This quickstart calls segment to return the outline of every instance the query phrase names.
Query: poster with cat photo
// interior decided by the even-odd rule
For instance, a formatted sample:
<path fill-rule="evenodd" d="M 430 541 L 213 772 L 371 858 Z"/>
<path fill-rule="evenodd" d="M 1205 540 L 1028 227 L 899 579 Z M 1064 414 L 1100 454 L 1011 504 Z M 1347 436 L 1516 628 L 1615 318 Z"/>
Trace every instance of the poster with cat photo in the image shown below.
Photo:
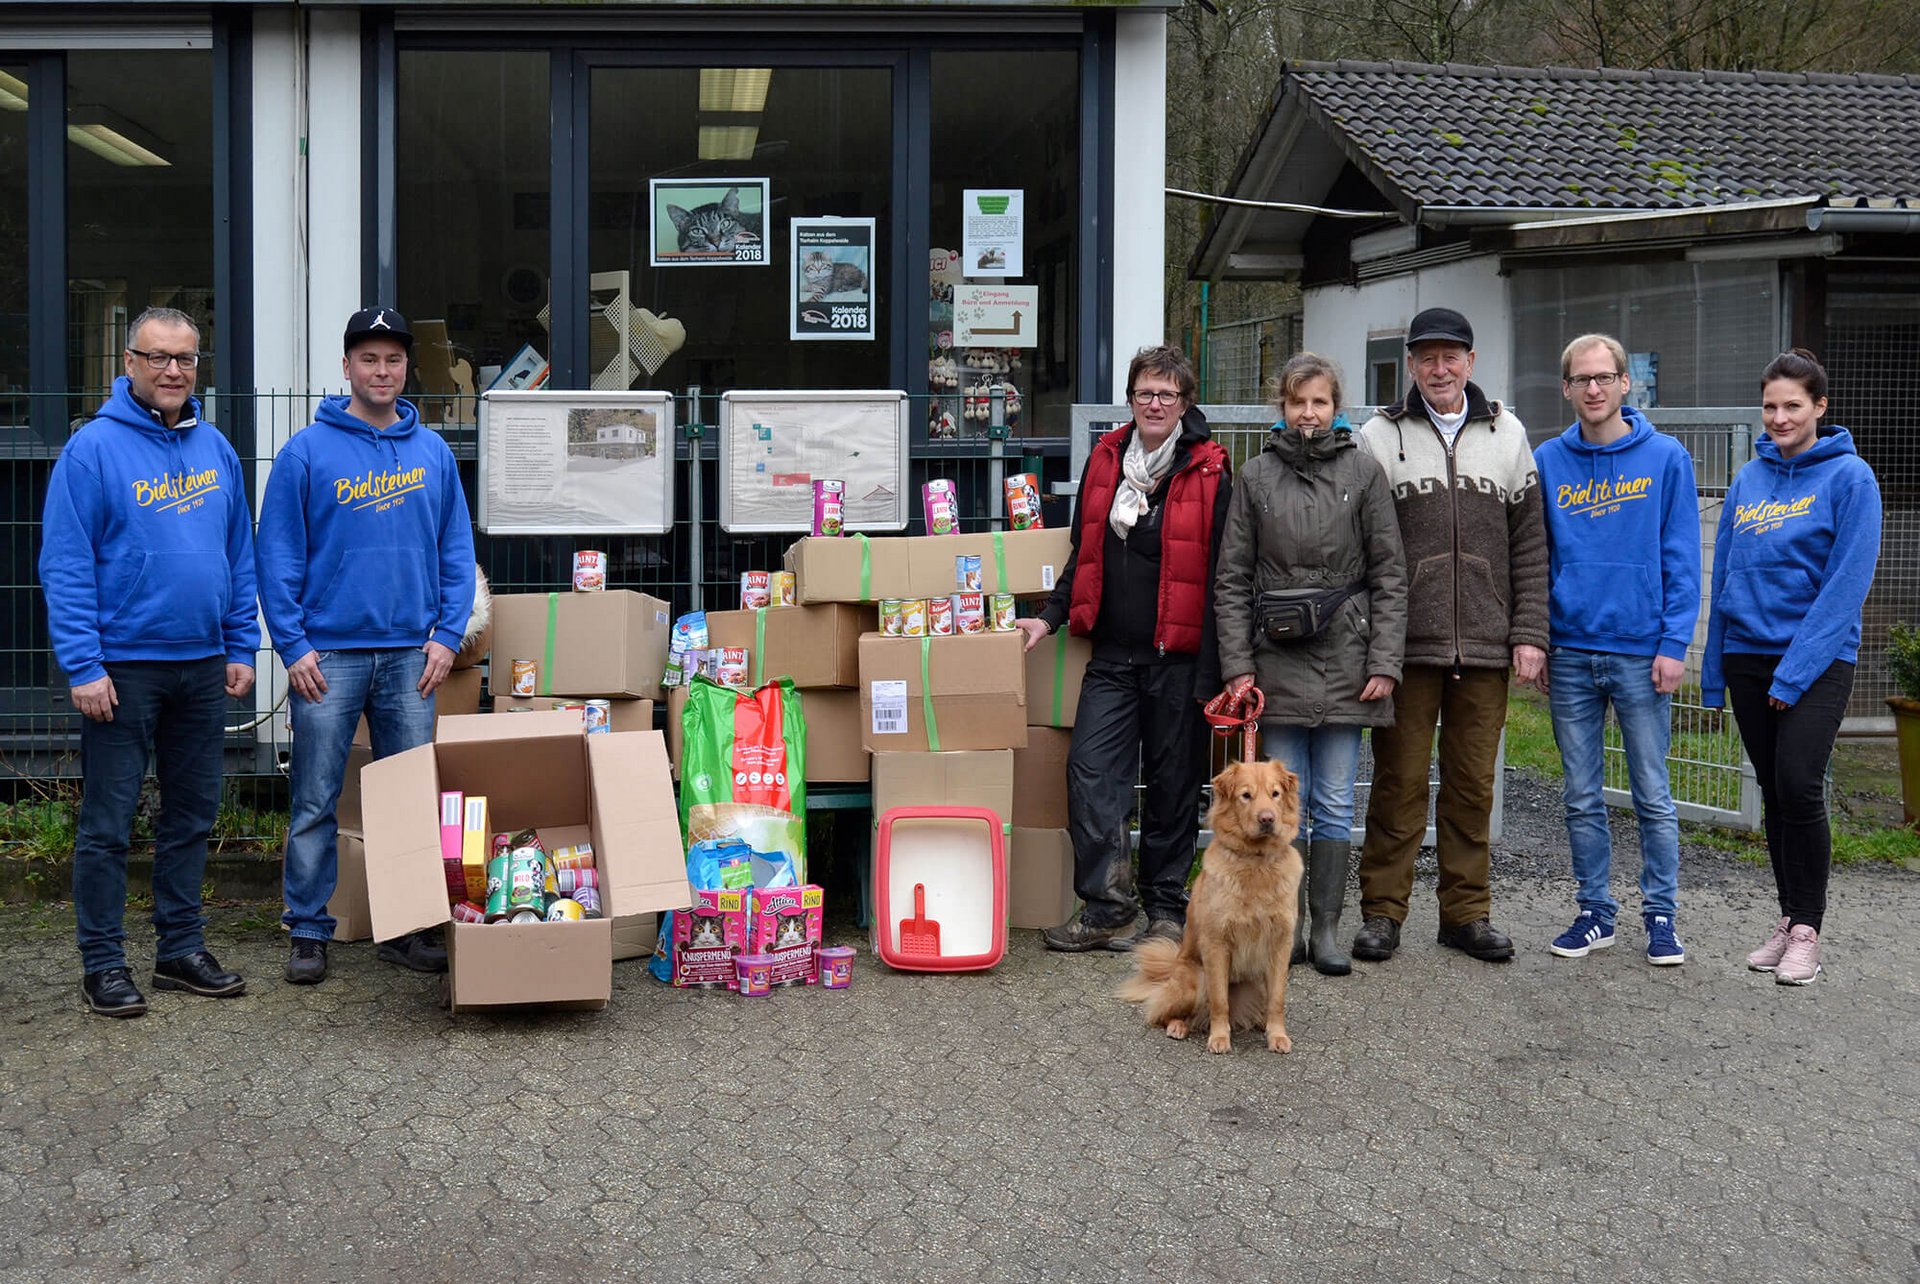
<path fill-rule="evenodd" d="M 790 221 L 792 278 L 790 314 L 792 340 L 871 340 L 875 338 L 875 310 L 873 299 L 875 220 L 871 218 L 795 218 Z"/>
<path fill-rule="evenodd" d="M 769 203 L 769 179 L 763 178 L 650 179 L 651 229 L 649 262 L 652 267 L 701 265 L 764 266 L 769 262 L 764 222 Z"/>

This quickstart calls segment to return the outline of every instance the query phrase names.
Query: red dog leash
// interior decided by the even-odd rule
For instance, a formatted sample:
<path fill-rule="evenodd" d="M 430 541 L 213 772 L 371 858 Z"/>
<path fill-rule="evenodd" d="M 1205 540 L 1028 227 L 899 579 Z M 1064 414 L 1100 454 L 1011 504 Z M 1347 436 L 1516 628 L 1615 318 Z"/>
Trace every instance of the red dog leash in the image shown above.
<path fill-rule="evenodd" d="M 1242 761 L 1254 762 L 1259 760 L 1259 719 L 1264 710 L 1264 695 L 1257 685 L 1250 684 L 1237 696 L 1230 690 L 1224 690 L 1204 706 L 1202 715 L 1217 735 L 1230 738 L 1237 730 L 1242 736 Z"/>

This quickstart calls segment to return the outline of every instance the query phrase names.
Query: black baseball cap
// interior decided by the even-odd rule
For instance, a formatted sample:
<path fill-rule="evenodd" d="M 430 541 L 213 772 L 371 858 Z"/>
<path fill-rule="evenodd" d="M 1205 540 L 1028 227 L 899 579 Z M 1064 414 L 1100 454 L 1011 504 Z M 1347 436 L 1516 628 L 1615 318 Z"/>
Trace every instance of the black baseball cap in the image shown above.
<path fill-rule="evenodd" d="M 1405 346 L 1410 349 L 1420 342 L 1433 341 L 1457 343 L 1471 350 L 1474 345 L 1472 326 L 1461 313 L 1448 308 L 1429 308 L 1418 313 L 1410 324 Z"/>
<path fill-rule="evenodd" d="M 397 340 L 410 352 L 413 341 L 406 319 L 394 309 L 382 307 L 370 307 L 355 312 L 346 326 L 343 342 L 343 351 L 350 352 L 356 344 L 365 339 L 383 337 Z"/>

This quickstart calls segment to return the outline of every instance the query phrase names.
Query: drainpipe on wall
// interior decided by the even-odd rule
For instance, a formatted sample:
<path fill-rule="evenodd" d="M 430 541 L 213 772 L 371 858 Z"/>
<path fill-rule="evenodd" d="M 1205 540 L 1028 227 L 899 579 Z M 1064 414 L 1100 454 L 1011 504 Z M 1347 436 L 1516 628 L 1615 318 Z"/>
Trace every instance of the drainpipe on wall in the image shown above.
<path fill-rule="evenodd" d="M 1202 281 L 1200 285 L 1200 319 L 1196 357 L 1197 389 L 1196 402 L 1203 403 L 1207 401 L 1209 366 L 1208 356 L 1210 345 L 1210 282 Z"/>

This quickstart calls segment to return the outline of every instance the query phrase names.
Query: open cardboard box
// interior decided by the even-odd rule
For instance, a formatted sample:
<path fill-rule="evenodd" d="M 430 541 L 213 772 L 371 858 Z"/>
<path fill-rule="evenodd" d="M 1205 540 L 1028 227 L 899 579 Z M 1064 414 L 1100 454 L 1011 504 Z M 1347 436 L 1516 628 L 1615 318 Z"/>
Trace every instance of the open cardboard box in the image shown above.
<path fill-rule="evenodd" d="M 440 718 L 433 743 L 369 764 L 362 776 L 368 893 L 374 938 L 383 940 L 446 923 L 450 1004 L 455 1011 L 529 1003 L 591 1009 L 604 1006 L 611 994 L 612 919 L 689 906 L 691 900 L 663 738 L 656 731 L 584 735 L 577 716 L 561 711 L 505 717 L 483 716 Z M 452 922 L 440 852 L 438 801 L 443 788 L 488 797 L 490 829 L 497 832 L 536 827 L 549 847 L 590 840 L 601 876 L 604 919 L 519 925 Z"/>

